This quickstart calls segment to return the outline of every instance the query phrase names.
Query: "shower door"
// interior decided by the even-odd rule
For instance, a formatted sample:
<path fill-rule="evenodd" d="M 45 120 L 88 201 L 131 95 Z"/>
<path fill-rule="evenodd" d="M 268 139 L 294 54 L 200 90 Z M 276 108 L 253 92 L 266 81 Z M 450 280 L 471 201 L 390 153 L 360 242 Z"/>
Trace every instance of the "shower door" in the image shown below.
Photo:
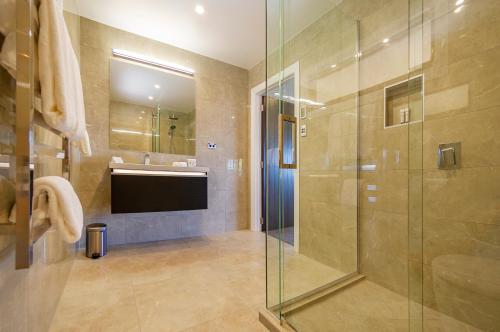
<path fill-rule="evenodd" d="M 267 95 L 273 97 L 267 99 L 267 190 L 266 195 L 267 221 L 276 220 L 277 231 L 267 227 L 268 307 L 274 310 L 304 299 L 309 295 L 358 275 L 358 99 L 358 23 L 351 17 L 337 13 L 323 20 L 326 26 L 310 26 L 300 16 L 301 11 L 308 8 L 307 2 L 292 2 L 280 0 L 268 0 L 267 5 L 268 20 L 267 41 Z M 316 10 L 317 17 L 321 17 L 321 13 L 330 9 L 331 3 L 325 0 Z M 313 40 L 325 28 L 330 31 L 323 44 Z M 290 242 L 290 222 L 293 218 L 293 238 Z M 290 198 L 290 184 L 295 188 L 294 197 Z M 293 85 L 288 84 L 292 76 L 294 81 Z"/>

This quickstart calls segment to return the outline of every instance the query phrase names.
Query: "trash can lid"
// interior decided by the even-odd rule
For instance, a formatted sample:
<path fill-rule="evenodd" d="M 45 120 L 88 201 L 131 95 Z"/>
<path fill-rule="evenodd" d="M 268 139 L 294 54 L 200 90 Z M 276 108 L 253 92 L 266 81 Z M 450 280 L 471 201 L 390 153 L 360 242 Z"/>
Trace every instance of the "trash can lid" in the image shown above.
<path fill-rule="evenodd" d="M 92 224 L 89 224 L 87 227 L 87 231 L 104 231 L 106 228 L 106 224 L 102 223 L 96 223 Z"/>

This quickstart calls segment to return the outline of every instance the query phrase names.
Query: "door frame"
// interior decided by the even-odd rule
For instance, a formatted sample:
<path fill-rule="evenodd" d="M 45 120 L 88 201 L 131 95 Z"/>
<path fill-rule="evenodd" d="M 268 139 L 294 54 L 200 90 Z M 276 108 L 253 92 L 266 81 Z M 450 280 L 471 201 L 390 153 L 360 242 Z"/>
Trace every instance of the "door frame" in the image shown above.
<path fill-rule="evenodd" d="M 261 116 L 260 112 L 261 98 L 266 91 L 266 80 L 251 89 L 250 94 L 250 144 L 250 185 L 251 197 L 250 201 L 251 231 L 261 231 L 260 218 L 262 214 L 261 197 L 261 169 L 260 165 L 261 159 Z M 296 62 L 283 71 L 271 77 L 267 82 L 271 85 L 278 83 L 280 78 L 286 79 L 293 76 L 294 80 L 294 113 L 295 117 L 299 118 L 300 108 L 300 62 Z M 294 248 L 298 252 L 299 243 L 299 165 L 294 171 Z M 299 160 L 300 145 L 301 144 L 297 144 L 297 160 Z M 297 127 L 296 136 L 297 142 L 299 142 L 299 130 Z"/>

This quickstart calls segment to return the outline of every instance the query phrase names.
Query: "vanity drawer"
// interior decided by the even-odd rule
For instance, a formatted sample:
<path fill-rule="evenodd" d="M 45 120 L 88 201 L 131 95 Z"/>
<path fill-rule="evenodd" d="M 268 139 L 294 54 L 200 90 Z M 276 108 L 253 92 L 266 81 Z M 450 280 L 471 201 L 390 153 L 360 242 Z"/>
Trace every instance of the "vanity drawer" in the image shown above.
<path fill-rule="evenodd" d="M 111 173 L 111 213 L 115 214 L 120 213 L 133 213 L 152 212 L 171 211 L 194 210 L 207 209 L 207 176 L 169 176 L 117 174 Z"/>

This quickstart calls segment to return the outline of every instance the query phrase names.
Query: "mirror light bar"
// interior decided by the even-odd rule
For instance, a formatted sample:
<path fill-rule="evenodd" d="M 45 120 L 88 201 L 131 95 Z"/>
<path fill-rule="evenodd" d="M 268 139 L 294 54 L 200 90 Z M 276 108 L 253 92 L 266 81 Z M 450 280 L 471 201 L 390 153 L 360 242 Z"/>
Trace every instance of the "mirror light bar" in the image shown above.
<path fill-rule="evenodd" d="M 164 69 L 184 74 L 191 76 L 194 76 L 195 71 L 191 68 L 176 64 L 170 63 L 157 59 L 146 56 L 128 51 L 119 49 L 112 48 L 112 52 L 113 56 L 145 64 Z"/>
<path fill-rule="evenodd" d="M 204 172 L 194 172 L 172 171 L 161 171 L 139 170 L 117 169 L 113 169 L 113 173 L 115 174 L 134 175 L 156 175 L 173 176 L 196 177 L 205 177 L 208 175 Z"/>

